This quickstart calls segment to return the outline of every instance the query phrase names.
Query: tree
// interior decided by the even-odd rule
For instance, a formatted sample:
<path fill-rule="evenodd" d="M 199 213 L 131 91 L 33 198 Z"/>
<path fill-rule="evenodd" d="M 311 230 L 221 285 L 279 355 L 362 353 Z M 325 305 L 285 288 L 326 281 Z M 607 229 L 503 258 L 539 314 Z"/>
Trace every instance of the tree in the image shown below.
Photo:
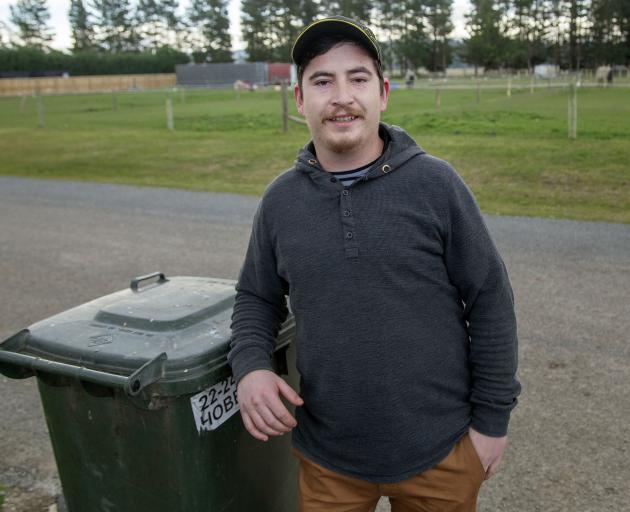
<path fill-rule="evenodd" d="M 94 49 L 94 31 L 89 19 L 89 15 L 82 0 L 71 0 L 69 12 L 69 19 L 72 35 L 73 43 L 72 52 L 88 51 Z"/>
<path fill-rule="evenodd" d="M 226 0 L 192 0 L 188 16 L 191 23 L 195 25 L 200 37 L 201 48 L 195 51 L 197 61 L 226 62 L 232 62 L 231 41 L 231 37 L 229 31 L 229 21 Z"/>
<path fill-rule="evenodd" d="M 166 28 L 166 32 L 165 36 L 169 46 L 174 46 L 181 51 L 182 48 L 182 33 L 185 28 L 185 24 L 176 13 L 179 7 L 179 0 L 162 0 L 161 12 Z"/>
<path fill-rule="evenodd" d="M 593 65 L 610 64 L 623 64 L 627 62 L 630 45 L 630 6 L 628 2 L 623 0 L 592 0 L 592 7 L 590 11 L 591 35 Z"/>
<path fill-rule="evenodd" d="M 360 20 L 366 23 L 369 23 L 370 17 L 374 2 L 370 0 L 324 0 L 321 2 L 323 8 L 327 15 L 341 15 Z"/>
<path fill-rule="evenodd" d="M 544 0 L 512 0 L 512 8 L 509 25 L 514 37 L 510 42 L 507 58 L 511 67 L 518 68 L 527 67 L 531 74 L 536 63 L 544 62 L 546 55 L 545 40 L 552 27 L 550 23 L 552 19 L 553 9 L 545 5 Z"/>
<path fill-rule="evenodd" d="M 404 73 L 409 69 L 415 70 L 426 62 L 426 58 L 428 45 L 428 40 L 425 31 L 423 0 L 405 0 L 400 2 L 400 7 L 397 12 L 397 16 L 393 21 L 394 32 L 396 39 L 393 48 L 395 56 L 399 63 L 402 72 Z"/>
<path fill-rule="evenodd" d="M 10 6 L 10 21 L 18 28 L 20 41 L 26 46 L 30 46 L 38 48 L 47 48 L 53 37 L 53 31 L 48 25 L 50 18 L 50 13 L 47 5 L 46 0 L 17 0 L 15 5 Z"/>
<path fill-rule="evenodd" d="M 278 61 L 285 62 L 289 61 L 291 46 L 301 27 L 305 21 L 312 21 L 303 19 L 300 10 L 304 5 L 313 8 L 313 3 L 306 4 L 299 0 L 243 0 L 241 6 L 242 15 L 241 20 L 243 38 L 247 46 L 248 60 L 253 61 Z"/>
<path fill-rule="evenodd" d="M 472 10 L 467 16 L 467 26 L 470 36 L 465 42 L 465 55 L 467 61 L 475 66 L 475 71 L 478 66 L 494 69 L 501 67 L 505 64 L 507 40 L 505 33 L 505 28 L 502 24 L 504 10 L 504 6 L 497 6 L 493 0 L 471 0 Z"/>
<path fill-rule="evenodd" d="M 137 33 L 139 37 L 140 43 L 143 48 L 150 48 L 155 51 L 161 45 L 164 28 L 162 25 L 162 19 L 163 17 L 159 0 L 139 0 L 136 9 L 135 16 L 138 23 Z"/>
<path fill-rule="evenodd" d="M 547 25 L 548 30 L 547 35 L 551 44 L 551 50 L 553 54 L 553 61 L 559 68 L 561 64 L 561 52 L 563 36 L 562 24 L 563 16 L 563 0 L 546 0 L 545 9 L 546 18 L 548 18 Z"/>
<path fill-rule="evenodd" d="M 453 0 L 424 0 L 424 17 L 425 18 L 430 41 L 427 63 L 427 68 L 434 71 L 437 70 L 445 71 L 450 59 L 450 50 L 448 36 L 453 29 L 453 24 L 451 23 L 452 5 Z"/>
<path fill-rule="evenodd" d="M 576 71 L 580 69 L 582 56 L 581 51 L 581 45 L 583 41 L 583 27 L 585 23 L 585 17 L 587 12 L 586 7 L 587 0 L 568 0 L 569 29 L 568 37 L 569 47 L 569 53 L 568 57 L 569 63 L 569 68 Z"/>
<path fill-rule="evenodd" d="M 271 42 L 270 27 L 267 21 L 269 13 L 267 0 L 243 0 L 241 4 L 241 18 L 242 36 L 245 43 L 249 61 L 263 61 L 270 60 L 271 54 Z"/>
<path fill-rule="evenodd" d="M 393 3 L 389 0 L 374 0 L 375 21 L 373 25 L 378 29 L 378 33 L 382 35 L 380 43 L 383 63 L 384 68 L 389 69 L 393 75 L 394 65 L 397 60 L 395 49 L 395 41 L 398 36 L 396 25 L 398 20 L 402 17 L 404 10 L 404 5 L 398 2 Z"/>
<path fill-rule="evenodd" d="M 138 49 L 138 37 L 134 29 L 134 25 L 132 19 L 131 9 L 129 0 L 93 0 L 93 8 L 95 12 L 95 28 L 97 40 L 101 49 L 105 51 L 119 52 L 122 51 L 134 51 Z"/>
<path fill-rule="evenodd" d="M 303 27 L 309 24 L 317 18 L 322 12 L 322 6 L 320 2 L 316 0 L 301 0 L 299 3 L 299 16 L 301 23 Z"/>
<path fill-rule="evenodd" d="M 630 65 L 630 2 L 623 0 L 618 0 L 619 25 L 622 36 L 622 58 L 623 62 L 626 66 Z"/>

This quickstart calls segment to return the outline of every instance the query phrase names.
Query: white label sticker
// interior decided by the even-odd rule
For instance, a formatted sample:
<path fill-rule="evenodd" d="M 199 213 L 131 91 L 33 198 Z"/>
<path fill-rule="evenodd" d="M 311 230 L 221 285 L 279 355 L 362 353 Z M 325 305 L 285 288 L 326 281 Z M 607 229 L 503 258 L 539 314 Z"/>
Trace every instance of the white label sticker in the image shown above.
<path fill-rule="evenodd" d="M 198 432 L 215 430 L 237 412 L 239 409 L 237 398 L 237 386 L 233 376 L 230 377 L 191 397 L 191 401 L 192 409 Z"/>

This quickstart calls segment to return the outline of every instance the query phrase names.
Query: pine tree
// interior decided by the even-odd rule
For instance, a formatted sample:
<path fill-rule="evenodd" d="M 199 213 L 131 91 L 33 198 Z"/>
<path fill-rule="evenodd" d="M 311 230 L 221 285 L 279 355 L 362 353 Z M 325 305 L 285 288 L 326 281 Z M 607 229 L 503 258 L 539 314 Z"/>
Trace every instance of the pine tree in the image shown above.
<path fill-rule="evenodd" d="M 505 35 L 505 28 L 502 23 L 504 16 L 504 9 L 492 0 L 471 0 L 472 10 L 467 16 L 467 26 L 471 37 L 465 41 L 466 60 L 475 66 L 475 71 L 478 66 L 494 69 L 501 67 L 505 64 L 507 39 Z"/>
<path fill-rule="evenodd" d="M 626 0 L 592 0 L 592 7 L 590 11 L 591 30 L 592 54 L 593 65 L 612 64 L 624 64 L 627 60 L 630 38 L 630 6 Z"/>
<path fill-rule="evenodd" d="M 88 51 L 94 48 L 94 31 L 89 19 L 89 14 L 85 7 L 83 0 L 71 0 L 69 12 L 69 20 L 71 28 L 73 43 L 72 52 Z"/>
<path fill-rule="evenodd" d="M 617 10 L 619 18 L 619 23 L 622 41 L 622 63 L 629 67 L 630 63 L 630 3 L 626 0 L 617 0 Z"/>
<path fill-rule="evenodd" d="M 318 16 L 322 13 L 321 6 L 320 2 L 316 0 L 300 0 L 299 5 L 299 14 L 298 16 L 301 23 L 301 28 L 309 24 L 318 18 Z"/>
<path fill-rule="evenodd" d="M 401 20 L 404 10 L 404 5 L 399 2 L 392 3 L 390 0 L 377 0 L 373 2 L 375 9 L 374 24 L 377 29 L 379 34 L 382 34 L 381 47 L 383 66 L 393 74 L 394 69 L 394 65 L 397 60 L 395 49 L 395 41 L 398 36 L 397 25 L 397 20 Z"/>
<path fill-rule="evenodd" d="M 163 24 L 163 17 L 162 6 L 159 0 L 139 0 L 137 5 L 135 14 L 138 25 L 137 31 L 142 47 L 146 48 L 150 48 L 155 51 L 164 41 L 165 26 Z"/>
<path fill-rule="evenodd" d="M 424 0 L 424 17 L 429 35 L 430 43 L 427 62 L 427 68 L 434 71 L 437 70 L 445 71 L 450 57 L 448 36 L 453 29 L 453 25 L 451 22 L 452 6 L 453 0 Z"/>
<path fill-rule="evenodd" d="M 298 34 L 301 27 L 301 16 L 300 14 L 301 4 L 300 0 L 271 0 L 270 5 L 271 17 L 269 21 L 273 30 L 274 41 L 270 60 L 281 62 L 289 62 L 291 50 L 294 41 Z"/>
<path fill-rule="evenodd" d="M 101 49 L 107 51 L 117 52 L 124 51 L 133 51 L 137 50 L 139 45 L 138 38 L 134 28 L 130 4 L 130 0 L 92 0 L 96 19 L 95 24 L 95 29 L 97 40 Z"/>
<path fill-rule="evenodd" d="M 200 36 L 199 40 L 201 47 L 195 51 L 197 61 L 224 62 L 232 62 L 231 41 L 231 37 L 229 31 L 229 20 L 226 0 L 192 0 L 188 14 L 188 18 L 193 27 Z"/>
<path fill-rule="evenodd" d="M 393 23 L 395 29 L 396 39 L 394 46 L 394 52 L 399 63 L 401 71 L 404 73 L 408 70 L 415 70 L 426 62 L 426 58 L 428 42 L 425 30 L 425 23 L 423 17 L 424 12 L 422 0 L 405 0 L 400 2 L 399 9 Z"/>
<path fill-rule="evenodd" d="M 526 67 L 531 73 L 535 64 L 543 62 L 546 56 L 545 40 L 553 30 L 553 6 L 545 4 L 544 0 L 512 0 L 509 27 L 514 35 L 510 43 L 510 48 L 508 57 L 511 67 L 516 68 Z"/>
<path fill-rule="evenodd" d="M 163 21 L 166 27 L 166 32 L 165 36 L 168 44 L 174 46 L 181 51 L 182 45 L 182 38 L 185 25 L 176 13 L 179 7 L 179 0 L 162 0 L 161 13 L 163 17 Z"/>
<path fill-rule="evenodd" d="M 568 0 L 569 31 L 568 35 L 569 51 L 568 59 L 570 69 L 578 71 L 581 67 L 582 55 L 582 51 L 581 47 L 584 39 L 584 31 L 585 19 L 587 12 L 586 0 Z"/>
<path fill-rule="evenodd" d="M 274 34 L 274 29 L 273 25 L 270 21 L 272 14 L 272 6 L 269 0 L 242 0 L 241 5 L 241 18 L 242 36 L 245 43 L 249 61 L 253 62 L 260 61 L 268 61 L 273 60 L 274 47 L 277 38 Z"/>
<path fill-rule="evenodd" d="M 20 41 L 26 46 L 30 46 L 42 49 L 48 47 L 53 38 L 53 31 L 48 25 L 50 18 L 50 14 L 46 0 L 17 0 L 16 4 L 10 6 L 10 21 L 18 28 Z"/>
<path fill-rule="evenodd" d="M 357 19 L 369 24 L 372 10 L 374 2 L 370 0 L 323 0 L 322 5 L 327 15 L 341 15 L 352 18 Z"/>

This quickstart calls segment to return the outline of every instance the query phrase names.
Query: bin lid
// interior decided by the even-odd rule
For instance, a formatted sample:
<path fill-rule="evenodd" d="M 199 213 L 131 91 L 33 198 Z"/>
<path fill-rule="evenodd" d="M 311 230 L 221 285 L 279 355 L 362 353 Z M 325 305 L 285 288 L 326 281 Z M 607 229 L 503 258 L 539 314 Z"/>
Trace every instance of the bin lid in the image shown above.
<path fill-rule="evenodd" d="M 231 316 L 235 297 L 235 282 L 231 280 L 181 276 L 165 278 L 163 274 L 156 274 L 132 280 L 130 288 L 105 296 L 33 324 L 21 338 L 19 352 L 47 361 L 52 361 L 117 375 L 129 376 L 150 361 L 162 358 L 161 377 L 150 387 L 153 393 L 172 395 L 197 391 L 213 383 L 212 374 L 226 365 L 229 348 Z M 292 320 L 288 320 L 281 332 L 278 341 L 278 348 L 288 343 Z M 143 286 L 138 286 L 145 277 L 159 277 L 159 281 Z"/>

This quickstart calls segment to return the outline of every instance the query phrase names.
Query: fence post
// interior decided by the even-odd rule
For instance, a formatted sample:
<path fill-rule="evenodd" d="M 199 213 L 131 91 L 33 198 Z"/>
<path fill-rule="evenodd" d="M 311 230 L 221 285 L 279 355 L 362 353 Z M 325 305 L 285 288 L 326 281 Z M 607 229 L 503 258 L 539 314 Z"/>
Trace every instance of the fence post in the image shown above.
<path fill-rule="evenodd" d="M 440 110 L 441 106 L 441 89 L 438 87 L 437 86 L 435 93 L 435 106 L 436 110 Z"/>
<path fill-rule="evenodd" d="M 476 89 L 476 103 L 479 104 L 480 102 L 480 82 L 481 81 L 477 80 Z"/>
<path fill-rule="evenodd" d="M 512 82 L 512 78 L 510 75 L 508 78 L 507 91 L 506 93 L 508 98 L 511 97 Z"/>
<path fill-rule="evenodd" d="M 43 102 L 41 93 L 37 91 L 36 98 L 37 102 L 38 120 L 38 125 L 41 129 L 45 127 L 45 115 Z"/>
<path fill-rule="evenodd" d="M 283 131 L 285 134 L 288 130 L 288 113 L 287 86 L 287 82 L 284 80 L 282 80 L 281 85 L 282 107 L 282 113 Z"/>
<path fill-rule="evenodd" d="M 534 76 L 533 74 L 530 78 L 530 95 L 534 93 Z"/>
<path fill-rule="evenodd" d="M 168 130 L 173 131 L 174 129 L 173 117 L 173 113 L 172 100 L 169 96 L 166 100 L 166 108 L 167 126 Z"/>
<path fill-rule="evenodd" d="M 577 139 L 577 88 L 574 80 L 569 85 L 568 112 L 568 135 L 570 139 Z"/>

